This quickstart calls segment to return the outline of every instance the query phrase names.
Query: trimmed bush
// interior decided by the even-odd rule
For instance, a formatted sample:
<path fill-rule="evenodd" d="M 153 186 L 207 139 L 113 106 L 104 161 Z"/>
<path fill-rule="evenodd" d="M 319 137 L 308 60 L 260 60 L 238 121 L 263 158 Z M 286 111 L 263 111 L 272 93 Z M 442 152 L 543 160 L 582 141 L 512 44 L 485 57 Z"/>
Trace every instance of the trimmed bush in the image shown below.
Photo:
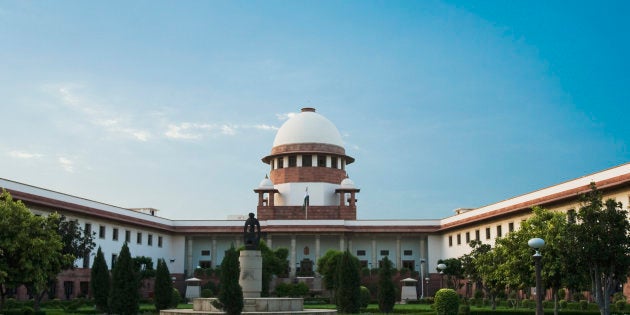
<path fill-rule="evenodd" d="M 212 297 L 213 293 L 212 290 L 208 289 L 202 289 L 201 292 L 201 297 L 204 298 L 208 298 Z"/>
<path fill-rule="evenodd" d="M 371 298 L 371 294 L 368 288 L 364 286 L 361 286 L 360 289 L 361 296 L 360 303 L 361 308 L 365 308 L 367 307 L 369 303 Z"/>
<path fill-rule="evenodd" d="M 452 289 L 441 289 L 436 292 L 435 297 L 434 306 L 436 311 L 438 315 L 457 315 L 459 310 L 459 298 L 456 292 Z"/>
<path fill-rule="evenodd" d="M 568 305 L 568 302 L 565 300 L 560 300 L 559 303 L 560 309 L 567 309 Z"/>
<path fill-rule="evenodd" d="M 626 301 L 624 300 L 619 300 L 615 302 L 615 307 L 617 311 L 621 311 L 625 310 L 626 306 Z"/>
<path fill-rule="evenodd" d="M 587 310 L 588 308 L 588 304 L 589 304 L 587 300 L 580 300 L 579 303 L 579 309 L 582 310 Z"/>

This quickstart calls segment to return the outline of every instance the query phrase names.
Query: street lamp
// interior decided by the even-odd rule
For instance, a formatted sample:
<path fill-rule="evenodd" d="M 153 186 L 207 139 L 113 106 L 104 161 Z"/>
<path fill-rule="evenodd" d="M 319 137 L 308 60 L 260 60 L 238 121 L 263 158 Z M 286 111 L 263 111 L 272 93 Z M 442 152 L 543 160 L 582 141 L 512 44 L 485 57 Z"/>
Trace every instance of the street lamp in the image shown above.
<path fill-rule="evenodd" d="M 443 263 L 441 263 L 437 265 L 437 267 L 440 271 L 441 279 L 440 288 L 443 288 L 444 270 L 445 270 L 447 266 Z"/>
<path fill-rule="evenodd" d="M 533 256 L 535 263 L 536 288 L 536 304 L 537 302 L 536 311 L 536 315 L 543 315 L 542 298 L 542 289 L 541 266 L 541 262 L 542 256 L 539 250 L 545 245 L 544 239 L 538 238 L 533 238 L 528 241 L 528 245 L 535 250 L 535 254 Z"/>
<path fill-rule="evenodd" d="M 419 280 L 421 283 L 421 298 L 424 298 L 424 285 L 423 281 L 424 275 L 424 265 L 425 261 L 426 260 L 422 259 L 420 261 L 420 271 Z M 428 288 L 427 289 L 428 291 Z"/>

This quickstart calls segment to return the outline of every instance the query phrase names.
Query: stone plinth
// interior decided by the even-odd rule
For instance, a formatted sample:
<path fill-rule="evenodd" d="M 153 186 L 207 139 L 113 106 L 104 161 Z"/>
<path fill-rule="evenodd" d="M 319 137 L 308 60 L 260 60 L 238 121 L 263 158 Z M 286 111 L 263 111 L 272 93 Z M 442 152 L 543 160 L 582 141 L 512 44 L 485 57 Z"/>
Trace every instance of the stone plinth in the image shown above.
<path fill-rule="evenodd" d="M 313 309 L 303 310 L 303 298 L 246 298 L 244 301 L 244 308 L 242 314 L 247 315 L 270 315 L 274 314 L 299 315 L 337 315 L 337 310 Z M 193 309 L 173 309 L 160 311 L 160 315 L 197 315 L 220 314 L 226 314 L 212 305 L 215 298 L 199 298 L 193 300 Z"/>
<path fill-rule="evenodd" d="M 239 284 L 242 288 L 244 298 L 259 298 L 262 290 L 262 258 L 260 250 L 242 250 L 239 257 L 240 267 L 240 271 Z"/>

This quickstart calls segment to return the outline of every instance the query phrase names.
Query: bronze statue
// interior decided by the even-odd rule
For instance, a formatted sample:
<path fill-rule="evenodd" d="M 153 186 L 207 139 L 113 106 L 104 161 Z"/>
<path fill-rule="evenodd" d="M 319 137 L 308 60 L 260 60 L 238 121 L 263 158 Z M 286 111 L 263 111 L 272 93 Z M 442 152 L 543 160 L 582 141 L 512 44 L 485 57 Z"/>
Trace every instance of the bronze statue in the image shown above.
<path fill-rule="evenodd" d="M 261 234 L 260 223 L 255 217 L 254 213 L 249 213 L 249 218 L 245 221 L 244 230 L 244 236 L 245 248 L 248 250 L 257 250 L 259 247 L 259 243 Z"/>

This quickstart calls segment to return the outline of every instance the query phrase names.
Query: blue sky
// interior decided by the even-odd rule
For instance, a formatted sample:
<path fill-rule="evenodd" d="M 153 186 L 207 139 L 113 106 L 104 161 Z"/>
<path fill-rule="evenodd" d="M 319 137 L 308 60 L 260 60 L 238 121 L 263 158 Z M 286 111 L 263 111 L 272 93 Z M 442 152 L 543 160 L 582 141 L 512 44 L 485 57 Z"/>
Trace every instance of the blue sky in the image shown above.
<path fill-rule="evenodd" d="M 178 219 L 218 219 L 255 210 L 257 198 L 253 191 L 269 168 L 259 160 L 270 152 L 275 132 L 289 115 L 308 105 L 331 120 L 342 133 L 347 153 L 357 160 L 346 169 L 359 188 L 358 217 L 362 219 L 440 218 L 450 216 L 457 207 L 478 207 L 628 162 L 630 71 L 628 35 L 630 31 L 630 5 L 624 1 L 585 2 L 545 1 L 161 1 L 5 1 L 0 2 L 0 108 L 1 112 L 0 177 L 124 207 L 155 207 L 163 217 Z"/>

